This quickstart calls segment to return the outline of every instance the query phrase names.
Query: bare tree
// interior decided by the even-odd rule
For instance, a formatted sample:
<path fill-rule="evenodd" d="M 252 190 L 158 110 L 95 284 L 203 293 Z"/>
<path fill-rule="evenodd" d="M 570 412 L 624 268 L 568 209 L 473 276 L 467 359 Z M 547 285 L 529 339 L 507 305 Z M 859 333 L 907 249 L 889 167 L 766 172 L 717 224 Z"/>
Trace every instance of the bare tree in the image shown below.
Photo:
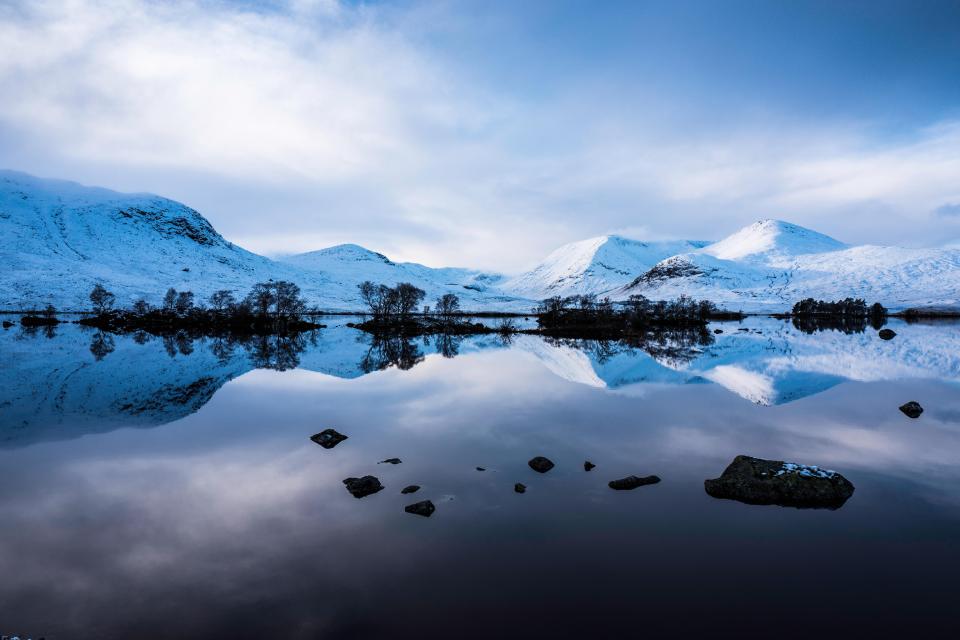
<path fill-rule="evenodd" d="M 174 304 L 175 311 L 181 315 L 185 314 L 193 308 L 194 304 L 194 294 L 190 291 L 184 291 L 177 294 Z"/>
<path fill-rule="evenodd" d="M 435 306 L 437 314 L 447 323 L 460 309 L 459 297 L 451 293 L 447 293 L 438 298 Z"/>
<path fill-rule="evenodd" d="M 273 281 L 255 284 L 246 298 L 247 301 L 255 314 L 259 316 L 267 316 L 275 302 L 275 297 Z"/>
<path fill-rule="evenodd" d="M 173 288 L 169 288 L 165 294 L 163 300 L 163 307 L 165 311 L 173 311 L 175 308 L 177 297 L 177 291 Z"/>
<path fill-rule="evenodd" d="M 398 283 L 394 290 L 396 297 L 396 313 L 403 318 L 408 317 L 413 310 L 418 307 L 425 296 L 425 291 L 409 283 Z"/>
<path fill-rule="evenodd" d="M 218 290 L 211 295 L 209 299 L 210 305 L 216 312 L 224 312 L 237 302 L 231 290 Z"/>
<path fill-rule="evenodd" d="M 109 310 L 113 305 L 115 301 L 115 296 L 107 290 L 98 282 L 88 296 L 91 301 L 95 310 L 98 314 L 102 314 Z"/>
<path fill-rule="evenodd" d="M 275 298 L 274 303 L 277 317 L 298 318 L 306 311 L 306 303 L 302 298 L 300 288 L 295 284 L 291 282 L 281 280 L 274 283 Z"/>
<path fill-rule="evenodd" d="M 136 314 L 141 315 L 145 315 L 151 311 L 151 306 L 145 299 L 141 298 L 134 302 L 133 306 L 133 310 Z"/>

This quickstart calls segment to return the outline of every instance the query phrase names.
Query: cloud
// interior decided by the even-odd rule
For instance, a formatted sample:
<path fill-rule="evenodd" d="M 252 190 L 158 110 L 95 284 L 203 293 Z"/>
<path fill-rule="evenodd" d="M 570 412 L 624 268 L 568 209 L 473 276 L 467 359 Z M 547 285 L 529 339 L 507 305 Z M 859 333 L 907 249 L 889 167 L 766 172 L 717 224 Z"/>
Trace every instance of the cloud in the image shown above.
<path fill-rule="evenodd" d="M 947 218 L 951 219 L 960 218 L 960 203 L 945 203 L 933 210 L 933 213 L 937 216 L 943 218 Z"/>
<path fill-rule="evenodd" d="M 0 165 L 119 189 L 155 191 L 197 207 L 230 239 L 258 252 L 289 253 L 347 241 L 367 245 L 396 259 L 513 270 L 529 265 L 560 243 L 621 229 L 641 230 L 653 237 L 718 238 L 759 217 L 784 217 L 852 241 L 933 243 L 937 233 L 922 222 L 936 206 L 960 200 L 960 123 L 948 121 L 908 130 L 891 142 L 859 120 L 806 120 L 770 113 L 739 119 L 739 125 L 699 122 L 710 108 L 665 110 L 669 95 L 624 106 L 614 98 L 623 78 L 614 76 L 597 95 L 597 82 L 570 75 L 565 85 L 537 92 L 533 76 L 528 91 L 496 84 L 482 58 L 451 51 L 436 32 L 461 33 L 472 25 L 444 3 L 392 6 L 301 0 L 271 4 L 176 1 L 114 0 L 107 2 L 11 2 L 0 7 L 0 85 L 11 98 L 0 101 Z"/>

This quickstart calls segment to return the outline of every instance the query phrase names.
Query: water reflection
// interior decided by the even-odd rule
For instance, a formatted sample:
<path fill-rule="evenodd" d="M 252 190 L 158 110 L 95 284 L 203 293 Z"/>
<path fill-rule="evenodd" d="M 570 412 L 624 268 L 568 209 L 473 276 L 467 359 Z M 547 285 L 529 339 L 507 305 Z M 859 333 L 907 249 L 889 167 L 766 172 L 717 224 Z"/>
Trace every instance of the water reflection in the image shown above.
<path fill-rule="evenodd" d="M 0 333 L 6 377 L 0 391 L 4 479 L 0 486 L 0 632 L 52 637 L 508 637 L 518 635 L 582 637 L 635 636 L 638 618 L 655 637 L 713 633 L 737 619 L 790 636 L 797 627 L 797 602 L 774 583 L 812 596 L 804 605 L 818 625 L 852 635 L 949 631 L 953 616 L 960 516 L 958 337 L 955 327 L 895 326 L 898 336 L 887 343 L 870 333 L 802 332 L 788 322 L 752 320 L 712 327 L 709 339 L 677 337 L 633 345 L 517 337 L 508 346 L 494 336 L 380 346 L 352 329 L 332 327 L 293 348 L 298 366 L 276 344 L 213 338 L 114 337 L 114 350 L 98 361 L 89 348 L 97 333 L 65 325 L 53 339 Z M 756 507 L 709 498 L 703 486 L 740 453 L 820 465 L 840 471 L 856 485 L 856 495 L 837 512 Z M 377 474 L 386 489 L 359 501 L 344 491 L 343 478 Z M 607 481 L 631 475 L 659 475 L 664 482 L 626 493 L 609 490 Z M 332 450 L 315 445 L 308 437 L 331 426 L 350 437 Z M 402 512 L 415 496 L 438 505 L 429 520 Z M 929 409 L 920 420 L 909 422 L 895 407 L 911 397 Z M 526 466 L 532 455 L 547 455 L 557 466 L 543 476 Z M 411 483 L 422 487 L 414 497 L 399 494 Z M 167 423 L 161 430 L 115 429 Z M 376 465 L 395 455 L 403 464 Z M 362 362 L 381 362 L 368 374 Z"/>
<path fill-rule="evenodd" d="M 509 349 L 527 353 L 560 378 L 581 384 L 634 394 L 650 383 L 679 385 L 713 383 L 758 405 L 779 405 L 822 392 L 848 380 L 868 381 L 913 378 L 960 380 L 960 341 L 956 325 L 899 324 L 897 339 L 881 341 L 873 331 L 830 330 L 823 327 L 811 333 L 809 326 L 797 327 L 796 323 L 756 318 L 744 324 L 721 324 L 709 329 L 653 332 L 628 342 L 541 338 L 524 334 L 509 340 L 497 335 L 469 336 L 440 335 L 415 338 L 373 336 L 344 326 L 287 336 L 226 335 L 206 336 L 181 330 L 157 337 L 141 331 L 128 335 L 114 335 L 68 324 L 57 327 L 25 327 L 0 335 L 0 348 L 12 374 L 0 392 L 1 442 L 10 446 L 107 430 L 126 424 L 148 426 L 177 420 L 200 408 L 225 383 L 254 369 L 288 371 L 299 368 L 350 380 L 392 368 L 407 371 L 425 362 L 433 353 L 447 359 L 481 351 Z"/>

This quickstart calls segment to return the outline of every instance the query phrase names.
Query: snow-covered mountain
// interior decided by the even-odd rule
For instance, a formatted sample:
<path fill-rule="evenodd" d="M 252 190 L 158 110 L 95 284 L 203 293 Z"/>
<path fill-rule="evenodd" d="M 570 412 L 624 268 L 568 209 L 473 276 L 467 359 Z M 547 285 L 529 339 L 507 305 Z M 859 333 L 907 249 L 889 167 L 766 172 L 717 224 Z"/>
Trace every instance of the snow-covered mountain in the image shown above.
<path fill-rule="evenodd" d="M 621 288 L 665 258 L 704 247 L 710 243 L 697 241 L 677 241 L 643 242 L 614 235 L 606 235 L 564 245 L 552 252 L 545 260 L 531 270 L 502 283 L 503 290 L 516 296 L 538 300 L 553 296 L 568 296 L 578 294 L 602 294 Z"/>
<path fill-rule="evenodd" d="M 140 297 L 157 304 L 168 287 L 193 291 L 201 301 L 218 289 L 230 289 L 242 296 L 256 282 L 271 279 L 287 279 L 299 284 L 309 304 L 330 310 L 362 310 L 356 285 L 365 280 L 392 285 L 402 281 L 411 281 L 427 291 L 427 305 L 444 292 L 458 293 L 466 309 L 493 308 L 528 310 L 532 304 L 492 288 L 501 277 L 463 269 L 435 269 L 415 264 L 396 264 L 381 255 L 353 245 L 345 245 L 275 261 L 240 248 L 224 239 L 200 213 L 178 202 L 150 194 L 125 194 L 65 181 L 42 179 L 18 172 L 0 170 L 0 310 L 35 309 L 51 304 L 62 310 L 79 310 L 89 308 L 88 292 L 100 281 L 117 295 L 118 306 L 127 306 Z"/>
<path fill-rule="evenodd" d="M 728 307 L 754 311 L 786 310 L 799 299 L 810 297 L 829 300 L 858 297 L 896 309 L 914 306 L 953 305 L 960 303 L 960 249 L 912 249 L 876 246 L 850 246 L 822 234 L 783 221 L 765 220 L 753 224 L 714 244 L 665 259 L 613 294 L 614 298 L 622 299 L 632 294 L 640 294 L 653 299 L 672 299 L 682 294 L 712 300 Z"/>
<path fill-rule="evenodd" d="M 415 263 L 395 263 L 382 254 L 354 244 L 344 244 L 320 250 L 281 258 L 282 262 L 301 271 L 309 277 L 314 275 L 325 278 L 324 298 L 329 306 L 358 310 L 357 284 L 364 280 L 391 285 L 401 282 L 410 282 L 426 291 L 425 304 L 431 305 L 437 297 L 449 292 L 457 294 L 464 308 L 473 310 L 511 308 L 528 310 L 532 303 L 507 294 L 495 286 L 503 280 L 503 276 L 461 268 L 433 268 Z"/>
<path fill-rule="evenodd" d="M 311 304 L 328 310 L 353 311 L 362 309 L 356 285 L 365 280 L 392 285 L 402 281 L 412 282 L 427 292 L 426 305 L 445 292 L 458 294 L 464 309 L 529 311 L 539 299 L 589 293 L 621 299 L 637 293 L 653 299 L 673 299 L 684 294 L 744 311 L 783 311 L 802 298 L 837 299 L 856 296 L 895 309 L 917 306 L 960 306 L 960 248 L 926 249 L 849 245 L 797 225 L 775 220 L 759 221 L 718 242 L 687 241 L 643 242 L 616 236 L 604 236 L 564 245 L 529 272 L 510 278 L 468 269 L 427 267 L 416 263 L 399 263 L 356 245 L 343 245 L 275 260 L 251 253 L 225 240 L 200 213 L 178 202 L 150 194 L 127 194 L 0 170 L 0 310 L 38 308 L 51 304 L 64 311 L 89 308 L 88 293 L 95 283 L 102 282 L 117 295 L 118 305 L 127 306 L 140 296 L 157 303 L 168 287 L 192 291 L 202 300 L 219 288 L 244 294 L 253 283 L 273 278 L 295 281 Z"/>

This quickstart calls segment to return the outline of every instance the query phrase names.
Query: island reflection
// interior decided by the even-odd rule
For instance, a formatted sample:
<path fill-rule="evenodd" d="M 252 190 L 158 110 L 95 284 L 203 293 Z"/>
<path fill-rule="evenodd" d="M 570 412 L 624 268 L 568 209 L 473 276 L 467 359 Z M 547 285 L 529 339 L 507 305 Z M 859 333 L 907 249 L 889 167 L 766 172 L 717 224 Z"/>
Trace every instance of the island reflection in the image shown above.
<path fill-rule="evenodd" d="M 123 426 L 148 427 L 175 421 L 199 410 L 224 384 L 255 369 L 285 370 L 302 369 L 349 380 L 393 368 L 408 371 L 434 356 L 449 358 L 495 349 L 515 349 L 530 355 L 554 374 L 570 382 L 629 393 L 637 384 L 716 384 L 758 405 L 778 405 L 819 393 L 848 380 L 869 381 L 908 378 L 960 380 L 960 339 L 955 325 L 897 325 L 898 337 L 891 341 L 879 340 L 872 328 L 803 325 L 766 318 L 753 318 L 743 323 L 719 323 L 707 329 L 656 331 L 628 342 L 489 335 L 471 336 L 441 334 L 416 338 L 371 335 L 342 325 L 290 335 L 205 335 L 183 330 L 156 337 L 142 331 L 119 335 L 69 324 L 56 327 L 18 327 L 0 333 L 0 349 L 8 366 L 8 382 L 0 392 L 0 446 L 13 447 L 112 430 Z"/>

